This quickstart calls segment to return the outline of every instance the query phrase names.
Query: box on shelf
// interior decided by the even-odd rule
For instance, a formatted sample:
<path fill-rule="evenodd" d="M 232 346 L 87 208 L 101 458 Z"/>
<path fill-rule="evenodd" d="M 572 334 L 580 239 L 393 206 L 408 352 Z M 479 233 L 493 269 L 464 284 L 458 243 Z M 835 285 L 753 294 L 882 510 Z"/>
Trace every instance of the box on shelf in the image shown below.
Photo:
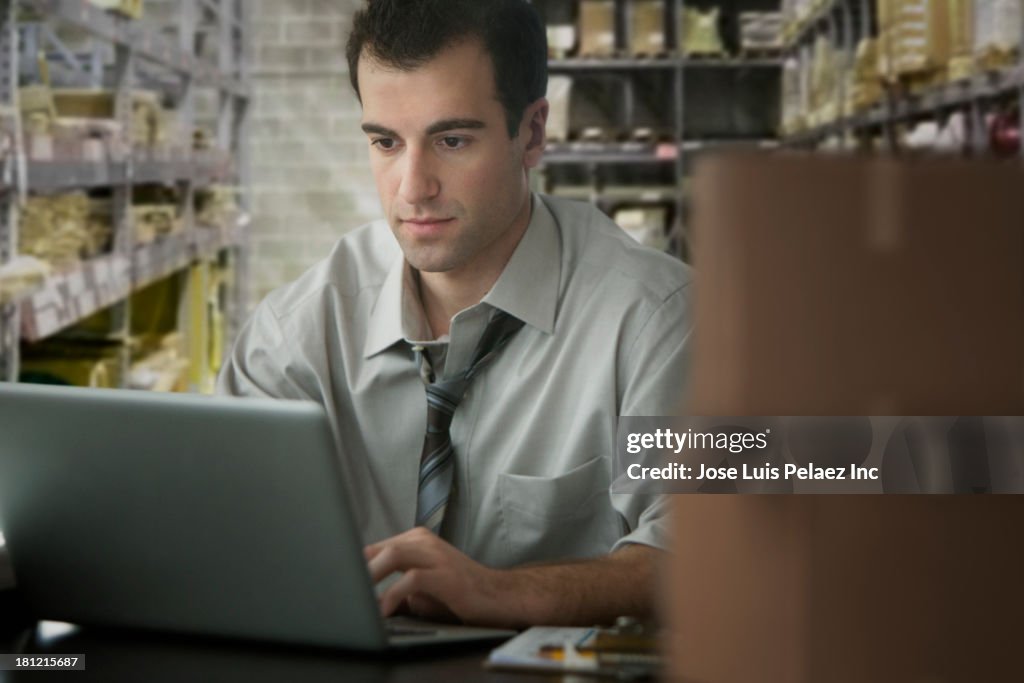
<path fill-rule="evenodd" d="M 570 105 L 572 94 L 573 79 L 569 76 L 551 75 L 548 80 L 547 98 L 550 106 L 546 127 L 547 138 L 554 142 L 563 142 L 568 140 L 570 131 Z"/>
<path fill-rule="evenodd" d="M 944 81 L 951 54 L 950 31 L 950 3 L 931 0 L 878 0 L 879 56 L 879 72 L 886 81 L 894 81 L 910 77 L 932 84 Z"/>
<path fill-rule="evenodd" d="M 1021 26 L 1021 0 L 974 0 L 973 5 L 974 28 L 973 43 L 973 52 L 978 67 L 983 70 L 993 70 L 1016 65 L 1016 56 L 1020 49 Z"/>
<path fill-rule="evenodd" d="M 582 0 L 579 9 L 580 39 L 580 55 L 584 57 L 606 57 L 615 55 L 616 51 L 615 30 L 615 3 L 611 0 Z"/>
<path fill-rule="evenodd" d="M 58 116 L 82 119 L 99 119 L 116 121 L 114 99 L 114 92 L 109 90 L 67 89 L 56 89 L 52 92 Z M 165 142 L 167 138 L 167 119 L 160 104 L 159 93 L 138 90 L 132 92 L 132 144 L 147 147 L 152 147 Z"/>
<path fill-rule="evenodd" d="M 19 253 L 34 256 L 59 268 L 66 267 L 104 251 L 108 246 L 111 233 L 110 221 L 96 220 L 88 197 L 82 192 L 72 192 L 49 196 L 29 196 L 22 211 L 19 227 Z"/>
<path fill-rule="evenodd" d="M 948 67 L 948 80 L 953 81 L 964 80 L 970 78 L 974 70 L 974 0 L 949 0 L 950 54 L 950 59 Z"/>
<path fill-rule="evenodd" d="M 41 286 L 52 271 L 52 267 L 47 263 L 33 256 L 19 255 L 0 266 L 0 305 L 4 305 L 13 301 L 27 291 L 31 291 Z"/>
<path fill-rule="evenodd" d="M 52 124 L 57 115 L 54 99 L 53 92 L 49 86 L 41 85 L 22 86 L 18 91 L 19 109 L 21 114 L 23 130 L 26 136 L 38 135 L 43 136 L 50 134 Z"/>
<path fill-rule="evenodd" d="M 657 56 L 666 52 L 665 20 L 665 6 L 663 0 L 636 0 L 628 4 L 629 36 L 629 52 L 634 56 Z"/>
<path fill-rule="evenodd" d="M 719 30 L 719 22 L 720 10 L 717 6 L 705 11 L 695 8 L 685 7 L 680 19 L 680 49 L 685 55 L 694 56 L 725 56 L 725 50 Z"/>
<path fill-rule="evenodd" d="M 878 42 L 872 38 L 865 38 L 858 43 L 854 58 L 854 64 L 849 73 L 847 96 L 846 111 L 850 113 L 863 111 L 873 106 L 882 99 L 883 91 L 883 85 L 877 69 L 878 59 Z"/>
<path fill-rule="evenodd" d="M 629 207 L 616 210 L 613 216 L 614 222 L 625 231 L 628 235 L 641 244 L 662 251 L 668 247 L 667 231 L 668 209 L 664 206 L 654 206 Z"/>
<path fill-rule="evenodd" d="M 104 9 L 121 14 L 129 18 L 138 19 L 142 17 L 144 4 L 143 0 L 89 0 L 91 4 Z"/>
<path fill-rule="evenodd" d="M 549 57 L 556 59 L 563 59 L 573 52 L 576 46 L 576 26 L 571 24 L 564 24 L 562 25 L 548 25 L 546 28 L 549 52 Z"/>
<path fill-rule="evenodd" d="M 740 46 L 742 51 L 750 53 L 763 52 L 775 52 L 780 50 L 784 47 L 783 36 L 783 17 L 781 12 L 741 12 L 739 16 L 740 26 Z"/>

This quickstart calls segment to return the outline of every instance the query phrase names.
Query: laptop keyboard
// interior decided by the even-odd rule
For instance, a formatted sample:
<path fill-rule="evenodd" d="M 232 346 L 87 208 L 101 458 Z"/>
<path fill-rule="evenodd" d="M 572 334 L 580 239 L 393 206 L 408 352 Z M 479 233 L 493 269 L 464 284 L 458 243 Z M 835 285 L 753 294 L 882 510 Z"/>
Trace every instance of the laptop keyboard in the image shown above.
<path fill-rule="evenodd" d="M 419 628 L 404 626 L 387 626 L 387 635 L 391 637 L 398 636 L 431 636 L 437 634 L 439 630 L 425 627 L 423 628 Z"/>

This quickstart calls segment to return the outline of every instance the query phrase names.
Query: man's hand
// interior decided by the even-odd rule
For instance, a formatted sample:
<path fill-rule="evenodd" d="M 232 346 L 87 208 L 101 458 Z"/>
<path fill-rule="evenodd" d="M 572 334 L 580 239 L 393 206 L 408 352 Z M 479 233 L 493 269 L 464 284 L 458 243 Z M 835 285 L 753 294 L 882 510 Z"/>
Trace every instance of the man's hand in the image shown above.
<path fill-rule="evenodd" d="M 366 547 L 365 554 L 372 579 L 376 584 L 397 571 L 404 574 L 380 596 L 381 613 L 386 617 L 403 610 L 428 619 L 453 619 L 470 624 L 509 627 L 522 627 L 539 624 L 558 625 L 585 625 L 610 622 L 620 615 L 650 617 L 654 606 L 656 565 L 664 553 L 648 546 L 630 545 L 610 555 L 590 560 L 498 570 L 479 564 L 425 528 L 417 528 Z"/>
<path fill-rule="evenodd" d="M 424 527 L 417 527 L 409 531 L 369 546 L 364 550 L 373 583 L 378 583 L 395 572 L 404 573 L 380 598 L 380 606 L 383 616 L 389 616 L 405 608 L 414 615 L 432 619 L 456 620 L 466 623 L 483 624 L 495 624 L 494 617 L 501 592 L 501 572 L 479 564 Z"/>

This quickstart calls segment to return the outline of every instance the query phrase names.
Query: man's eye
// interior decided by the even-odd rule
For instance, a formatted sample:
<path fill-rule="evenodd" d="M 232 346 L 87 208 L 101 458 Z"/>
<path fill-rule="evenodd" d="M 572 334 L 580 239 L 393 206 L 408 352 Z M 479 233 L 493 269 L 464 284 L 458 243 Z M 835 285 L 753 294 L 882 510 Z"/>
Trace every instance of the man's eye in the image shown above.
<path fill-rule="evenodd" d="M 385 138 L 380 138 L 382 139 L 373 140 L 371 144 L 382 150 L 387 151 L 391 150 L 395 147 L 395 142 L 393 139 Z"/>
<path fill-rule="evenodd" d="M 441 139 L 441 142 L 444 147 L 448 149 L 457 149 L 464 146 L 464 141 L 462 138 L 453 136 L 448 136 Z"/>

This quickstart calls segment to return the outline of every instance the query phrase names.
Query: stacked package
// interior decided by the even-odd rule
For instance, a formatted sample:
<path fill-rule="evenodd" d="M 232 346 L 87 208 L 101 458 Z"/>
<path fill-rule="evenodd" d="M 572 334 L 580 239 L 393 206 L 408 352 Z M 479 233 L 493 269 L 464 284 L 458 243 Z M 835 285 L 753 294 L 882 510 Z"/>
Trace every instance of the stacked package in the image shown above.
<path fill-rule="evenodd" d="M 583 0 L 580 5 L 580 51 L 583 57 L 610 56 L 615 55 L 615 3 L 611 0 Z"/>
<path fill-rule="evenodd" d="M 241 212 L 237 202 L 236 192 L 232 187 L 221 185 L 215 185 L 207 188 L 197 189 L 195 194 L 196 214 L 196 222 L 199 227 L 223 229 L 237 222 Z"/>
<path fill-rule="evenodd" d="M 549 57 L 555 59 L 565 59 L 574 48 L 576 43 L 576 27 L 570 24 L 564 25 L 553 25 L 549 24 L 546 29 L 549 53 Z"/>
<path fill-rule="evenodd" d="M 23 129 L 26 135 L 50 135 L 52 125 L 57 116 L 52 90 L 48 86 L 40 85 L 34 85 L 19 88 L 18 99 Z"/>
<path fill-rule="evenodd" d="M 854 59 L 853 68 L 849 71 L 846 90 L 846 112 L 850 113 L 862 111 L 871 107 L 881 100 L 883 91 L 882 83 L 878 69 L 878 41 L 873 38 L 865 38 L 858 43 Z"/>
<path fill-rule="evenodd" d="M 133 91 L 132 96 L 132 141 L 136 146 L 154 147 L 167 141 L 168 116 L 161 107 L 157 93 L 145 91 Z M 78 119 L 96 119 L 115 120 L 114 93 L 108 90 L 59 89 L 52 92 L 58 116 Z"/>
<path fill-rule="evenodd" d="M 948 63 L 950 59 L 950 0 L 878 0 L 879 41 L 879 71 L 886 81 L 907 81 L 912 85 L 931 85 L 945 81 Z"/>
<path fill-rule="evenodd" d="M 29 198 L 22 212 L 19 229 L 19 252 L 36 257 L 57 267 L 65 267 L 97 254 L 105 248 L 111 233 L 110 223 L 95 219 L 88 197 L 82 191 L 54 196 L 34 196 Z"/>
<path fill-rule="evenodd" d="M 104 9 L 121 14 L 129 18 L 136 19 L 141 19 L 143 12 L 143 0 L 90 0 L 91 4 Z"/>
<path fill-rule="evenodd" d="M 950 59 L 948 69 L 948 77 L 950 81 L 962 80 L 970 77 L 974 70 L 974 6 L 975 0 L 949 0 L 949 8 L 950 16 L 949 21 Z"/>
<path fill-rule="evenodd" d="M 665 9 L 663 0 L 636 0 L 629 4 L 629 50 L 635 56 L 654 56 L 665 52 L 664 13 Z"/>
<path fill-rule="evenodd" d="M 665 206 L 647 206 L 643 207 L 618 209 L 613 216 L 613 220 L 629 235 L 639 243 L 655 249 L 662 250 L 666 249 L 668 245 L 666 230 L 668 211 Z"/>
<path fill-rule="evenodd" d="M 547 97 L 550 108 L 546 126 L 546 133 L 549 140 L 556 142 L 563 142 L 568 140 L 570 131 L 570 105 L 573 81 L 572 77 L 560 75 L 553 75 L 548 78 Z"/>
<path fill-rule="evenodd" d="M 1020 47 L 1021 27 L 1021 0 L 974 0 L 973 5 L 974 28 L 973 39 L 973 51 L 979 67 L 983 69 L 995 69 L 1011 65 L 1015 62 L 1015 56 Z"/>
<path fill-rule="evenodd" d="M 841 109 L 838 99 L 838 80 L 840 76 L 840 53 L 836 50 L 827 36 L 818 34 L 814 44 L 810 78 L 808 125 L 815 126 L 829 123 L 839 116 Z"/>
<path fill-rule="evenodd" d="M 682 25 L 680 33 L 681 39 L 681 51 L 686 55 L 700 55 L 723 56 L 725 52 L 718 27 L 719 21 L 719 8 L 715 7 L 705 12 L 695 8 L 686 7 L 681 18 Z"/>
<path fill-rule="evenodd" d="M 775 52 L 783 48 L 783 17 L 781 12 L 741 12 L 739 16 L 740 24 L 740 42 L 741 50 L 745 52 Z"/>

